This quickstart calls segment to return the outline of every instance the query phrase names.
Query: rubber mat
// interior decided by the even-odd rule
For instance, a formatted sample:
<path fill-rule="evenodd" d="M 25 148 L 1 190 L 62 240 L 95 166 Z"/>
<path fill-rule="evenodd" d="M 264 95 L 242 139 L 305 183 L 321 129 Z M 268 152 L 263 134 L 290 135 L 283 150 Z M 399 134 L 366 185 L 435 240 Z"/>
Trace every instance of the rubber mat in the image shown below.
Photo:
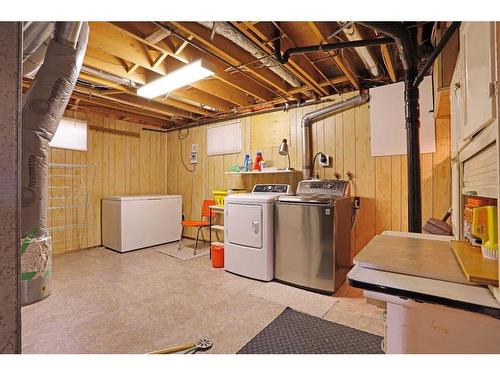
<path fill-rule="evenodd" d="M 383 354 L 381 347 L 382 337 L 299 312 L 287 307 L 281 314 L 244 346 L 237 354 Z"/>

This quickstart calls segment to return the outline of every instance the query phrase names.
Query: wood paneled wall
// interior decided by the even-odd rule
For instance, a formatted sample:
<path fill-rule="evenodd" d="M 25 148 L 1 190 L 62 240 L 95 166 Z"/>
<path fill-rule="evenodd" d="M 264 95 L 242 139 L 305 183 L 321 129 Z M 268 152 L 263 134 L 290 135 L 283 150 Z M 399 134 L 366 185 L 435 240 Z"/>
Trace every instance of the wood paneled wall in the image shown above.
<path fill-rule="evenodd" d="M 359 252 L 374 235 L 385 230 L 407 230 L 407 175 L 406 156 L 370 157 L 369 103 L 335 115 L 313 124 L 313 153 L 321 151 L 332 156 L 332 167 L 320 169 L 320 178 L 334 178 L 336 171 L 345 179 L 349 170 L 354 176 L 351 186 L 351 195 L 361 196 L 361 205 L 353 233 L 353 254 Z M 273 166 L 287 167 L 287 158 L 278 154 L 279 142 L 273 148 L 268 139 L 288 138 L 292 168 L 302 168 L 301 154 L 302 150 L 300 124 L 303 115 L 325 104 L 294 109 L 284 112 L 257 115 L 241 119 L 243 137 L 241 154 L 208 157 L 206 153 L 206 126 L 190 129 L 188 137 L 183 141 L 182 156 L 187 165 L 192 143 L 198 144 L 198 164 L 194 173 L 187 172 L 180 162 L 181 146 L 177 131 L 168 133 L 167 144 L 168 194 L 183 194 L 183 212 L 187 218 L 199 218 L 202 199 L 213 199 L 212 190 L 229 188 L 235 185 L 235 176 L 225 174 L 233 163 L 242 165 L 245 152 L 254 156 L 257 150 L 263 151 L 264 159 L 272 162 Z M 450 206 L 451 193 L 450 164 L 450 130 L 449 119 L 436 119 L 436 153 L 421 155 L 423 223 L 431 217 L 440 218 Z M 250 190 L 255 183 L 274 182 L 293 183 L 295 188 L 299 175 L 292 179 L 285 175 L 242 176 L 246 190 Z M 268 122 L 268 132 L 262 132 L 262 124 Z M 355 94 L 346 94 L 336 100 L 343 100 Z M 283 129 L 282 122 L 290 124 Z M 187 235 L 194 236 L 193 232 L 186 231 Z M 257 129 L 253 134 L 252 126 Z"/>
<path fill-rule="evenodd" d="M 49 196 L 64 198 L 49 199 L 49 207 L 48 226 L 58 228 L 52 232 L 54 254 L 101 245 L 101 197 L 111 195 L 134 195 L 165 194 L 167 190 L 166 133 L 144 130 L 138 124 L 87 114 L 76 113 L 77 118 L 87 120 L 90 128 L 88 132 L 88 150 L 85 152 L 50 148 L 49 162 L 55 163 L 89 165 L 89 168 L 61 168 L 53 169 L 49 182 Z M 85 218 L 84 199 L 85 190 L 91 195 L 90 215 L 87 222 Z M 71 117 L 75 116 L 74 112 L 67 112 L 66 116 Z M 113 129 L 130 133 L 112 133 Z"/>

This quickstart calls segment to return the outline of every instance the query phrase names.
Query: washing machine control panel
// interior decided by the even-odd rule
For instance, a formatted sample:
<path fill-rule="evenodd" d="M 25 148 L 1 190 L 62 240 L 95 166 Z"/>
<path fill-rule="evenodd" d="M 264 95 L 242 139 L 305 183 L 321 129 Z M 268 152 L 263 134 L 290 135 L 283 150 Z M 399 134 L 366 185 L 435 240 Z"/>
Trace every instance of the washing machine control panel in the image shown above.
<path fill-rule="evenodd" d="M 344 196 L 348 193 L 349 181 L 341 180 L 304 180 L 299 182 L 297 190 L 297 194 L 322 194 L 336 196 Z"/>
<path fill-rule="evenodd" d="M 259 193 L 280 194 L 287 194 L 291 193 L 291 186 L 286 184 L 256 184 L 253 189 L 251 193 Z"/>

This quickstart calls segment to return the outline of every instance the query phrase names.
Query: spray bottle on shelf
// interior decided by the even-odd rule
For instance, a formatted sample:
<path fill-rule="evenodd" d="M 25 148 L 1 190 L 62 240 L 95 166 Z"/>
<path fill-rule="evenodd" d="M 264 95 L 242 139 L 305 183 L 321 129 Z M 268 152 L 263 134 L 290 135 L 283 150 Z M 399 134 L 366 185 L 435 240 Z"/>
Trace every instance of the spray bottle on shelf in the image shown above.
<path fill-rule="evenodd" d="M 246 154 L 244 160 L 244 165 L 243 163 L 244 171 L 247 172 L 248 172 L 250 168 L 251 162 L 250 155 L 248 154 Z"/>
<path fill-rule="evenodd" d="M 256 157 L 253 164 L 253 170 L 256 171 L 261 171 L 261 162 L 265 160 L 263 159 L 262 155 L 262 152 L 258 151 L 256 155 Z"/>

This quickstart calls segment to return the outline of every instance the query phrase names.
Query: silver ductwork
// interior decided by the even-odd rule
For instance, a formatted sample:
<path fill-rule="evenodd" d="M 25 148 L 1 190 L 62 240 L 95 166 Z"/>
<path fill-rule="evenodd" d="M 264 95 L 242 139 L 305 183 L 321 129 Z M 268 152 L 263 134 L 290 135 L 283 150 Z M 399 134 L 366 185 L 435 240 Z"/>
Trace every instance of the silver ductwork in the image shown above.
<path fill-rule="evenodd" d="M 376 59 L 374 54 L 366 47 L 356 47 L 355 50 L 361 59 L 366 68 L 374 78 L 379 78 L 381 74 L 380 72 L 379 65 Z M 346 26 L 347 22 L 339 22 L 340 26 L 344 26 L 342 31 L 346 37 L 349 41 L 361 40 L 366 39 L 360 33 L 358 27 L 352 23 Z"/>
<path fill-rule="evenodd" d="M 369 100 L 369 93 L 361 93 L 361 94 L 352 98 L 331 105 L 308 113 L 303 117 L 301 122 L 302 140 L 302 157 L 303 179 L 305 180 L 310 179 L 313 173 L 311 164 L 312 158 L 311 152 L 312 148 L 311 125 L 313 123 L 342 110 L 363 104 Z"/>
<path fill-rule="evenodd" d="M 54 22 L 28 22 L 23 27 L 23 62 L 27 60 L 32 54 L 36 52 L 41 45 L 51 36 L 54 28 Z"/>
<path fill-rule="evenodd" d="M 54 22 L 25 22 L 23 25 L 23 77 L 33 78 L 42 64 L 44 57 L 54 29 Z"/>
<path fill-rule="evenodd" d="M 273 56 L 269 56 L 244 35 L 233 27 L 223 22 L 200 22 L 198 23 L 212 30 L 217 34 L 222 36 L 236 44 L 248 52 L 253 56 L 261 61 L 268 68 L 288 83 L 294 88 L 302 86 L 303 84 L 297 77 L 292 74 L 277 61 Z"/>
<path fill-rule="evenodd" d="M 79 25 L 56 25 L 55 37 L 48 45 L 44 61 L 26 95 L 22 110 L 22 156 L 21 173 L 22 177 L 21 204 L 21 231 L 22 241 L 20 250 L 21 254 L 21 301 L 23 305 L 32 303 L 45 298 L 50 294 L 49 284 L 51 269 L 51 239 L 46 226 L 48 179 L 48 145 L 55 133 L 76 83 L 86 50 L 89 28 L 87 22 Z"/>

